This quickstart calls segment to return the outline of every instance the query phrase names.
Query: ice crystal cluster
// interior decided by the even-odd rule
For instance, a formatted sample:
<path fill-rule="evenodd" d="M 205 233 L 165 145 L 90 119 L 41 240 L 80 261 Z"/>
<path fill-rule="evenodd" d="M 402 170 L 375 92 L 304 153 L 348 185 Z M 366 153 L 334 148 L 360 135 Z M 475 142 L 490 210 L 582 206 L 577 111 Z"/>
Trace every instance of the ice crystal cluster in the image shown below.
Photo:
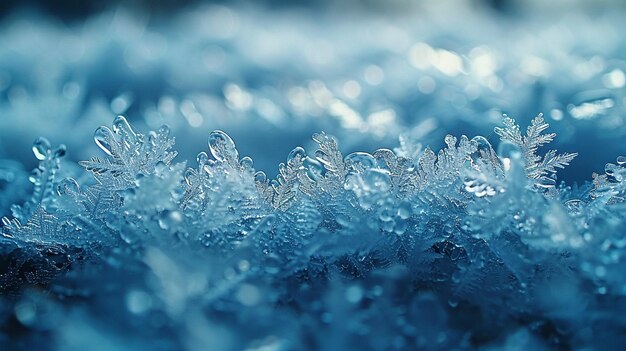
<path fill-rule="evenodd" d="M 348 1 L 356 7 L 314 5 L 311 11 L 246 2 L 194 3 L 160 18 L 149 18 L 119 6 L 67 25 L 33 12 L 16 13 L 0 19 L 0 48 L 0 350 L 217 350 L 625 350 L 626 334 L 626 156 L 626 40 L 623 34 L 626 9 L 616 1 L 568 1 L 567 16 L 560 1 L 384 1 Z M 510 7 L 509 13 L 478 6 L 485 3 Z M 615 4 L 614 11 L 602 11 L 600 4 Z"/>
<path fill-rule="evenodd" d="M 167 126 L 145 133 L 135 130 L 122 115 L 109 126 L 98 127 L 93 138 L 101 152 L 80 164 L 84 172 L 64 161 L 66 146 L 53 146 L 44 138 L 37 139 L 31 148 L 39 164 L 28 179 L 35 186 L 27 199 L 11 206 L 12 215 L 2 219 L 0 288 L 3 295 L 0 306 L 0 340 L 6 349 L 121 350 L 277 350 L 536 349 L 618 349 L 624 342 L 626 280 L 623 267 L 626 242 L 623 236 L 626 162 L 622 156 L 586 185 L 573 188 L 557 183 L 557 170 L 568 165 L 577 154 L 543 150 L 555 137 L 541 114 L 532 120 L 525 132 L 508 116 L 494 132 L 501 137 L 496 151 L 485 137 L 445 136 L 445 147 L 438 151 L 404 141 L 397 148 L 342 154 L 336 138 L 323 132 L 314 134 L 315 151 L 296 147 L 279 166 L 275 180 L 255 168 L 251 157 L 240 155 L 233 140 L 219 129 L 208 134 L 208 148 L 189 164 L 176 158 L 175 143 Z"/>

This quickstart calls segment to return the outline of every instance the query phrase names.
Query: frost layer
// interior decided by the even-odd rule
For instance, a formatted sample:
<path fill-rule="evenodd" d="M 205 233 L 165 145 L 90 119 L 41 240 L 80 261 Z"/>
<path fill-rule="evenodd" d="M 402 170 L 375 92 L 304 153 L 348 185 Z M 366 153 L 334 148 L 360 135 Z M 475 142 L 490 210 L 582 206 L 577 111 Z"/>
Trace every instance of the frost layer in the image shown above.
<path fill-rule="evenodd" d="M 232 139 L 220 130 L 208 134 L 208 152 L 200 152 L 194 165 L 175 162 L 174 141 L 167 126 L 142 135 L 121 116 L 95 131 L 94 140 L 102 154 L 80 164 L 87 172 L 79 172 L 64 163 L 65 146 L 53 147 L 46 139 L 37 139 L 32 150 L 40 164 L 29 177 L 35 188 L 30 198 L 12 207 L 13 216 L 2 219 L 0 287 L 5 297 L 0 302 L 0 340 L 10 348 L 123 350 L 142 348 L 158 350 L 429 349 L 519 348 L 524 349 L 617 349 L 624 341 L 623 301 L 626 290 L 622 257 L 626 243 L 623 238 L 626 159 L 621 157 L 584 186 L 557 185 L 556 172 L 570 163 L 577 154 L 540 150 L 556 137 L 539 114 L 523 134 L 514 120 L 505 116 L 503 126 L 494 130 L 502 139 L 497 152 L 485 137 L 445 136 L 446 147 L 436 152 L 401 139 L 400 147 L 342 155 L 336 139 L 324 133 L 312 135 L 318 149 L 310 153 L 297 146 L 279 166 L 275 180 L 255 169 L 251 157 L 241 157 Z"/>

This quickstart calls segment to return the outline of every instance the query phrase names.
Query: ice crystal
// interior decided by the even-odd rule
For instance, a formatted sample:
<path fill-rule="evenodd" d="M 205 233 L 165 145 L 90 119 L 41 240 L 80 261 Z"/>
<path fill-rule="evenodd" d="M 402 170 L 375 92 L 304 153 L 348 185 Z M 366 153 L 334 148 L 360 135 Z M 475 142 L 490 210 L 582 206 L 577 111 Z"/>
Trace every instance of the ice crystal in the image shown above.
<path fill-rule="evenodd" d="M 337 139 L 323 132 L 312 135 L 317 150 L 309 155 L 303 147 L 295 147 L 278 167 L 276 180 L 255 169 L 251 157 L 241 158 L 234 141 L 220 129 L 208 134 L 208 152 L 200 152 L 193 167 L 175 160 L 174 142 L 166 126 L 145 135 L 135 131 L 124 117 L 115 118 L 112 128 L 98 127 L 93 140 L 105 155 L 80 163 L 92 177 L 76 175 L 59 179 L 65 147 L 54 148 L 43 138 L 34 142 L 33 153 L 40 163 L 30 179 L 35 186 L 29 199 L 13 208 L 13 217 L 2 218 L 1 252 L 6 263 L 0 275 L 3 291 L 16 293 L 15 317 L 33 333 L 64 334 L 77 323 L 94 332 L 99 318 L 118 320 L 119 313 L 126 315 L 123 327 L 153 337 L 153 347 L 177 348 L 184 337 L 199 343 L 216 327 L 221 334 L 209 334 L 207 343 L 229 350 L 278 343 L 291 350 L 358 346 L 365 337 L 371 349 L 450 348 L 466 349 L 531 334 L 537 344 L 559 348 L 574 340 L 582 345 L 611 345 L 591 338 L 585 325 L 602 326 L 606 335 L 621 336 L 620 326 L 607 325 L 603 315 L 615 313 L 610 301 L 620 301 L 625 293 L 621 268 L 624 244 L 618 233 L 623 224 L 623 158 L 607 166 L 604 175 L 595 175 L 592 189 L 554 185 L 556 170 L 566 166 L 577 154 L 536 153 L 556 137 L 539 114 L 523 136 L 513 120 L 505 116 L 503 128 L 495 128 L 502 140 L 497 153 L 485 137 L 445 136 L 445 147 L 437 152 L 404 139 L 400 148 L 351 153 L 344 157 Z M 67 312 L 61 325 L 46 324 L 38 304 Z M 77 298 L 94 302 L 76 317 L 64 300 Z M 45 287 L 53 297 L 45 297 L 26 291 L 33 286 Z M 596 315 L 582 313 L 590 303 L 604 314 Z M 116 329 L 103 329 L 99 337 L 115 336 Z M 146 323 L 158 315 L 159 325 Z M 106 312 L 95 306 L 109 306 Z"/>
<path fill-rule="evenodd" d="M 81 165 L 91 172 L 99 183 L 117 190 L 125 189 L 133 186 L 134 179 L 140 175 L 148 175 L 152 173 L 157 163 L 161 162 L 167 165 L 177 154 L 168 150 L 174 145 L 174 139 L 169 137 L 169 130 L 166 126 L 156 132 L 152 131 L 147 136 L 136 134 L 124 116 L 117 116 L 113 122 L 113 131 L 105 126 L 99 127 L 94 134 L 94 141 L 107 156 L 104 160 L 95 157 L 88 161 L 80 161 Z"/>
<path fill-rule="evenodd" d="M 495 132 L 500 136 L 502 140 L 510 142 L 520 147 L 522 153 L 525 166 L 525 170 L 528 177 L 535 180 L 535 185 L 540 188 L 552 188 L 557 183 L 553 177 L 556 174 L 557 168 L 563 168 L 568 165 L 577 155 L 576 153 L 569 153 L 557 154 L 555 150 L 550 150 L 543 157 L 537 154 L 538 148 L 553 141 L 556 134 L 552 133 L 542 134 L 550 125 L 544 121 L 543 114 L 540 114 L 532 120 L 531 124 L 527 129 L 526 134 L 522 135 L 519 126 L 515 124 L 515 120 L 505 116 L 503 123 L 505 128 L 496 127 Z"/>
<path fill-rule="evenodd" d="M 609 203 L 623 202 L 625 200 L 626 192 L 626 185 L 625 181 L 626 171 L 624 164 L 626 164 L 626 157 L 622 156 L 618 156 L 616 164 L 611 163 L 607 163 L 605 167 L 605 173 L 601 175 L 593 173 L 593 180 L 594 188 L 591 194 L 594 198 L 604 199 Z"/>

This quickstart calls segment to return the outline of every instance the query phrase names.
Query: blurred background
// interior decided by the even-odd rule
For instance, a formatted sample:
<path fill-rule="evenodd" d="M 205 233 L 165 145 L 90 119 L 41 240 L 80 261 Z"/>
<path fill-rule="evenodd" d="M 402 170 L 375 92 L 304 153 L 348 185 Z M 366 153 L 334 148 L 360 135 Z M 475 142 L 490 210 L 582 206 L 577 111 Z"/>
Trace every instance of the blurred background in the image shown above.
<path fill-rule="evenodd" d="M 19 167 L 27 171 L 37 165 L 30 146 L 39 135 L 68 146 L 68 161 L 82 160 L 101 154 L 93 142 L 93 131 L 100 125 L 109 125 L 117 113 L 126 115 L 142 133 L 167 123 L 177 138 L 178 159 L 194 163 L 196 153 L 205 150 L 209 131 L 220 128 L 233 137 L 241 154 L 253 157 L 256 168 L 273 175 L 290 150 L 299 145 L 312 151 L 311 134 L 322 130 L 337 137 L 343 152 L 398 147 L 398 138 L 439 149 L 446 134 L 484 135 L 495 145 L 499 144 L 493 130 L 505 112 L 524 126 L 541 111 L 558 135 L 553 147 L 580 155 L 560 176 L 568 183 L 590 181 L 592 172 L 602 172 L 606 163 L 625 153 L 626 119 L 626 40 L 624 36 L 626 5 L 623 1 L 458 0 L 420 1 L 398 0 L 197 1 L 5 0 L 0 5 L 0 168 Z M 0 179 L 4 188 L 14 180 Z"/>

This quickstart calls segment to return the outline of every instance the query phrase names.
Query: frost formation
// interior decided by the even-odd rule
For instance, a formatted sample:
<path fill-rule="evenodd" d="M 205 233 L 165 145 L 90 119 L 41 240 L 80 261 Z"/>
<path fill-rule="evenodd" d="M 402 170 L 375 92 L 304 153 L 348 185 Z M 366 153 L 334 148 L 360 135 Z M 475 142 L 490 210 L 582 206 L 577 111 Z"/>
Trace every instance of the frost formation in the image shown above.
<path fill-rule="evenodd" d="M 572 346 L 612 350 L 625 341 L 621 316 L 626 284 L 623 274 L 624 239 L 625 158 L 620 157 L 588 185 L 573 188 L 556 182 L 556 172 L 571 163 L 576 153 L 537 152 L 556 137 L 539 114 L 523 135 L 514 120 L 505 116 L 503 126 L 495 129 L 502 141 L 497 153 L 485 137 L 445 136 L 445 147 L 437 152 L 402 139 L 400 148 L 342 154 L 335 138 L 322 132 L 312 136 L 318 150 L 310 153 L 297 146 L 279 166 L 275 180 L 255 169 L 251 157 L 240 157 L 233 140 L 223 131 L 213 131 L 208 138 L 208 151 L 199 152 L 195 165 L 175 161 L 174 141 L 166 126 L 143 135 L 134 130 L 123 116 L 116 117 L 111 127 L 98 127 L 93 138 L 104 154 L 79 163 L 87 172 L 63 177 L 65 146 L 52 147 L 46 139 L 37 139 L 32 150 L 40 164 L 30 177 L 34 187 L 30 199 L 12 207 L 12 216 L 2 218 L 0 288 L 15 308 L 0 311 L 2 325 L 10 325 L 13 317 L 37 337 L 12 339 L 0 334 L 0 341 L 33 348 L 55 349 L 107 339 L 112 349 L 132 349 L 140 340 L 152 349 L 279 350 L 306 349 L 370 349 L 374 350 L 499 348 L 513 342 L 525 349 L 566 349 Z M 84 339 L 71 333 L 83 330 Z M 54 343 L 44 342 L 52 334 Z"/>

